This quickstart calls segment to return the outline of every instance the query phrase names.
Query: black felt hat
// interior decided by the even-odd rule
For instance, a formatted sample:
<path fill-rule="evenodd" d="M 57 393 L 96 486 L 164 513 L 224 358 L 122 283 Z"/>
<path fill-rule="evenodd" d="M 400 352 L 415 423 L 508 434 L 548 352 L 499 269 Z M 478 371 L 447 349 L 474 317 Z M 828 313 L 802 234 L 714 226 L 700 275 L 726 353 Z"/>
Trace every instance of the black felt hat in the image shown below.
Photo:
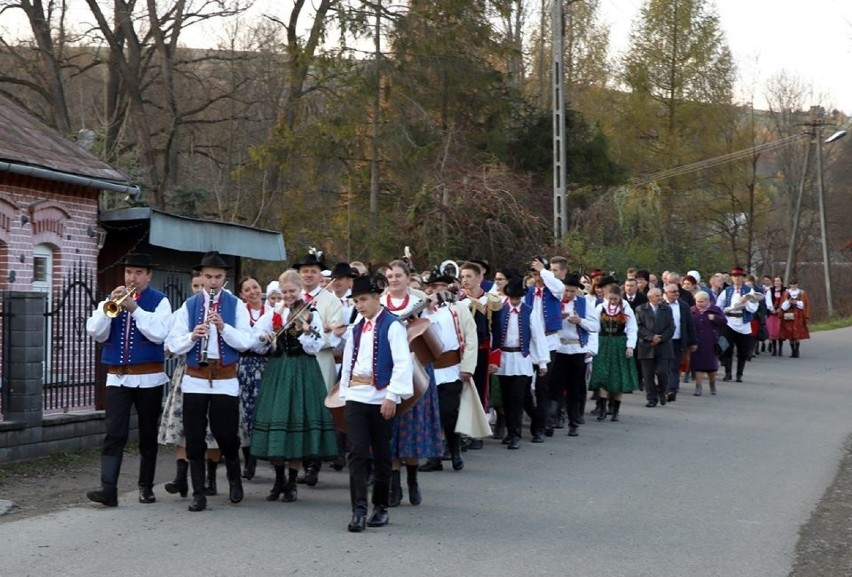
<path fill-rule="evenodd" d="M 526 286 L 523 279 L 519 277 L 511 277 L 508 281 L 503 290 L 504 294 L 508 297 L 517 298 L 523 297 L 527 291 Z"/>
<path fill-rule="evenodd" d="M 576 273 L 568 274 L 563 282 L 564 286 L 569 286 L 577 288 L 581 288 L 582 286 L 580 275 Z"/>
<path fill-rule="evenodd" d="M 129 253 L 117 263 L 126 267 L 137 267 L 150 269 L 156 267 L 157 265 L 151 262 L 151 255 L 146 253 Z"/>
<path fill-rule="evenodd" d="M 201 263 L 192 268 L 195 271 L 199 271 L 206 267 L 223 269 L 227 270 L 233 268 L 223 260 L 218 251 L 209 251 L 202 256 Z"/>
<path fill-rule="evenodd" d="M 363 294 L 373 293 L 376 294 L 380 294 L 384 291 L 377 284 L 373 282 L 371 278 L 367 276 L 359 276 L 353 280 L 353 285 L 351 289 L 351 296 L 354 297 Z"/>
<path fill-rule="evenodd" d="M 302 260 L 295 263 L 292 268 L 298 270 L 304 266 L 317 266 L 322 270 L 326 268 L 325 263 L 315 254 L 309 252 Z"/>
<path fill-rule="evenodd" d="M 430 272 L 428 277 L 424 280 L 424 284 L 427 285 L 441 283 L 449 285 L 457 281 L 453 277 L 449 275 L 443 274 L 435 270 Z"/>
<path fill-rule="evenodd" d="M 343 278 L 348 277 L 355 278 L 360 276 L 348 263 L 342 262 L 336 264 L 331 271 L 330 278 Z"/>
<path fill-rule="evenodd" d="M 467 261 L 478 265 L 482 268 L 483 276 L 487 276 L 490 274 L 491 270 L 490 266 L 487 260 L 480 258 L 475 258 Z"/>
<path fill-rule="evenodd" d="M 605 275 L 599 279 L 597 286 L 600 287 L 604 287 L 611 284 L 617 284 L 617 280 L 613 276 L 609 275 Z"/>

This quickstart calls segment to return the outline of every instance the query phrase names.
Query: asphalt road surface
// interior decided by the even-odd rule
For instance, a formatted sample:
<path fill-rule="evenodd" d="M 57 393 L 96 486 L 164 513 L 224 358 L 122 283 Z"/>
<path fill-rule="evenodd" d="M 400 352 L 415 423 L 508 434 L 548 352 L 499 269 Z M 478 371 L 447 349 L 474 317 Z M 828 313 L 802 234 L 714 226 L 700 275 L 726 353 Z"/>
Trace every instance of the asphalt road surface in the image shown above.
<path fill-rule="evenodd" d="M 350 516 L 346 474 L 324 469 L 316 488 L 299 487 L 298 503 L 265 502 L 272 480 L 271 470 L 262 465 L 242 504 L 230 506 L 225 495 L 210 498 L 207 512 L 188 513 L 188 500 L 165 494 L 162 485 L 173 470 L 158 470 L 157 504 L 139 505 L 132 493 L 122 494 L 119 508 L 107 509 L 94 504 L 0 525 L 0 576 L 184 575 L 433 575 L 497 576 L 534 575 L 655 577 L 664 576 L 786 576 L 790 571 L 797 534 L 833 477 L 846 439 L 852 432 L 850 380 L 852 373 L 852 329 L 821 333 L 802 345 L 802 359 L 759 357 L 747 365 L 744 384 L 720 383 L 718 396 L 691 397 L 692 385 L 684 385 L 678 402 L 647 409 L 640 394 L 627 397 L 619 423 L 587 421 L 578 438 L 568 438 L 563 429 L 541 446 L 524 441 L 520 451 L 509 451 L 490 439 L 482 451 L 467 452 L 464 472 L 421 473 L 423 504 L 416 508 L 406 504 L 391 510 L 391 526 L 353 535 L 345 530 Z M 227 486 L 220 466 L 220 492 Z"/>

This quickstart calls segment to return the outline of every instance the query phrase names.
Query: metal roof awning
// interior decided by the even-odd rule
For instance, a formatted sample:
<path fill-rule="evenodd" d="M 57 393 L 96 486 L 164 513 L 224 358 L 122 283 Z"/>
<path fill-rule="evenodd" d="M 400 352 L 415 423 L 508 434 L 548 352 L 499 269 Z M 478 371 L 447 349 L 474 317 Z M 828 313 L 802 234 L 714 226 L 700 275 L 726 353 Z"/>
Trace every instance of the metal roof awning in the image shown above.
<path fill-rule="evenodd" d="M 282 233 L 235 224 L 210 221 L 175 215 L 145 207 L 135 207 L 102 212 L 99 219 L 104 226 L 131 221 L 149 220 L 149 244 L 180 251 L 204 253 L 208 251 L 215 250 L 223 254 L 269 261 L 283 261 L 287 259 Z"/>

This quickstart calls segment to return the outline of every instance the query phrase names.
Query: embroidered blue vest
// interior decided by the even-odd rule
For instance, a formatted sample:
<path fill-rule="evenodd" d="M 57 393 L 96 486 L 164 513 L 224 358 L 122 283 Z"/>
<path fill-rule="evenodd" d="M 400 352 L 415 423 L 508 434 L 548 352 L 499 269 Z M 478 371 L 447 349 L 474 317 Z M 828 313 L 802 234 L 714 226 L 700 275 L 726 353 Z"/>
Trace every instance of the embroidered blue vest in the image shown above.
<path fill-rule="evenodd" d="M 530 352 L 531 330 L 531 323 L 532 307 L 523 302 L 519 303 L 519 338 L 521 351 L 524 357 L 528 357 Z M 494 324 L 494 329 L 492 347 L 493 350 L 501 349 L 504 345 L 505 335 L 507 334 L 508 326 L 512 316 L 511 309 L 513 308 L 507 299 L 500 313 L 500 317 Z"/>
<path fill-rule="evenodd" d="M 556 298 L 549 289 L 545 286 L 542 293 L 542 301 L 544 317 L 544 328 L 545 332 L 550 333 L 560 330 L 562 325 L 561 312 L 561 300 Z M 528 306 L 532 308 L 534 299 L 535 286 L 529 287 L 525 296 L 524 301 Z"/>
<path fill-rule="evenodd" d="M 727 308 L 731 306 L 732 297 L 734 289 L 733 285 L 725 288 L 725 304 L 724 308 L 728 309 Z M 742 310 L 744 323 L 750 323 L 753 317 L 753 313 L 749 312 L 744 307 Z M 744 295 L 750 292 L 751 289 L 745 285 L 742 285 L 740 289 L 740 295 Z"/>
<path fill-rule="evenodd" d="M 574 304 L 575 311 L 580 318 L 585 319 L 586 317 L 586 307 L 587 303 L 586 299 L 581 296 L 574 296 Z M 576 325 L 577 332 L 581 347 L 586 347 L 589 339 L 589 333 L 580 325 Z"/>
<path fill-rule="evenodd" d="M 204 303 L 209 298 L 209 294 L 203 291 L 191 297 L 186 301 L 186 307 L 188 314 L 188 325 L 191 329 L 197 325 L 204 322 L 205 312 Z M 236 308 L 240 301 L 232 294 L 226 291 L 221 291 L 219 298 L 219 313 L 225 323 L 235 327 L 236 319 Z M 220 361 L 223 366 L 228 366 L 238 361 L 240 353 L 227 344 L 219 333 L 218 338 Z M 186 364 L 198 369 L 201 352 L 201 339 L 197 339 L 191 350 L 186 354 Z"/>
<path fill-rule="evenodd" d="M 372 356 L 373 364 L 373 384 L 377 390 L 382 390 L 388 387 L 391 379 L 393 367 L 393 361 L 390 344 L 388 337 L 388 332 L 392 324 L 397 321 L 397 317 L 383 308 L 374 320 L 373 352 Z M 350 371 L 350 376 L 357 360 L 365 318 L 360 321 L 353 329 L 353 350 Z"/>
<path fill-rule="evenodd" d="M 107 366 L 130 365 L 159 362 L 164 362 L 164 347 L 147 339 L 137 327 L 135 321 L 130 313 L 122 309 L 118 316 L 112 319 L 109 337 L 103 345 L 101 362 Z M 155 289 L 148 287 L 141 293 L 136 301 L 139 307 L 146 311 L 153 312 L 166 296 Z M 129 332 L 126 323 L 130 323 Z"/>

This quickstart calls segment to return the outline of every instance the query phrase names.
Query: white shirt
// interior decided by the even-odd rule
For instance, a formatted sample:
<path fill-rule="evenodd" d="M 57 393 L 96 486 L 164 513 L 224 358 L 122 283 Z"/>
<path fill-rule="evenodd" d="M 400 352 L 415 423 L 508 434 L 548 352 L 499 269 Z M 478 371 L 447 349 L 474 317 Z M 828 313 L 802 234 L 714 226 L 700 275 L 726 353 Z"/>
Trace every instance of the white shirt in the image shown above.
<path fill-rule="evenodd" d="M 561 280 L 557 279 L 551 271 L 542 268 L 540 275 L 544 285 L 557 299 L 561 300 L 563 296 L 565 286 Z M 543 327 L 544 325 L 544 315 L 542 302 L 543 300 L 543 289 L 542 291 L 542 297 L 536 296 L 532 299 L 533 314 L 540 319 Z M 548 350 L 553 351 L 559 347 L 559 340 L 557 332 L 545 336 Z"/>
<path fill-rule="evenodd" d="M 561 328 L 557 334 L 559 345 L 556 350 L 557 353 L 564 354 L 581 354 L 592 352 L 588 342 L 582 347 L 579 342 L 579 337 L 578 326 L 573 323 L 569 322 L 567 318 L 563 318 Z M 581 319 L 579 326 L 591 334 L 599 333 L 600 328 L 600 323 L 598 313 L 598 307 L 590 307 L 587 302 L 585 317 Z M 562 313 L 567 314 L 569 318 L 574 315 L 576 298 L 583 298 L 581 297 L 576 297 L 570 301 L 562 304 Z"/>
<path fill-rule="evenodd" d="M 728 314 L 735 305 L 740 302 L 741 296 L 738 289 L 735 287 L 731 297 L 730 308 L 725 309 L 726 293 L 725 289 L 721 292 L 716 299 L 716 305 L 726 314 L 727 324 L 732 330 L 741 334 L 751 334 L 751 324 L 743 322 L 743 316 L 732 316 Z M 746 310 L 752 313 L 756 312 L 759 306 L 758 303 L 749 300 L 739 312 Z"/>
<path fill-rule="evenodd" d="M 788 296 L 799 300 L 800 296 L 801 290 L 797 288 L 795 289 L 788 289 L 787 292 Z M 790 300 L 786 299 L 780 304 L 780 308 L 784 311 L 788 311 L 791 306 L 789 301 Z M 798 300 L 794 303 L 798 309 L 803 310 L 804 308 L 804 301 Z"/>
<path fill-rule="evenodd" d="M 352 359 L 354 351 L 354 340 L 349 338 L 346 343 L 342 364 L 342 372 L 339 390 L 340 401 L 350 401 L 368 404 L 380 404 L 386 399 L 398 403 L 403 399 L 411 397 L 413 393 L 413 361 L 408 346 L 407 331 L 400 322 L 393 322 L 389 328 L 388 335 L 393 363 L 393 367 L 390 382 L 387 388 L 380 390 L 371 385 L 353 384 L 349 382 L 352 376 L 371 378 L 373 371 L 373 340 L 376 328 L 369 331 L 362 330 L 358 354 L 353 366 Z M 373 322 L 385 311 L 381 310 L 375 317 L 367 320 Z"/>
<path fill-rule="evenodd" d="M 425 311 L 423 316 L 431 322 L 432 326 L 442 343 L 442 352 L 457 350 L 461 351 L 462 344 L 459 338 L 460 329 L 451 309 L 452 304 L 448 304 L 433 311 L 429 310 Z M 461 364 L 457 364 L 446 368 L 434 368 L 435 381 L 438 386 L 460 380 Z"/>
<path fill-rule="evenodd" d="M 534 310 L 530 316 L 530 338 L 529 355 L 524 357 L 522 352 L 510 352 L 502 351 L 500 355 L 500 365 L 496 374 L 506 376 L 513 376 L 517 375 L 534 376 L 534 364 L 545 368 L 550 360 L 550 351 L 548 347 L 548 341 L 544 332 L 542 316 L 536 315 Z M 506 332 L 503 336 L 503 347 L 520 347 L 520 313 L 512 313 L 515 309 L 520 310 L 523 305 L 522 301 L 516 308 L 509 303 L 509 319 L 506 325 Z"/>
<path fill-rule="evenodd" d="M 625 332 L 627 339 L 626 344 L 626 348 L 631 348 L 635 349 L 638 336 L 638 326 L 634 312 L 626 299 L 622 299 L 621 310 L 627 318 Z M 596 306 L 596 310 L 599 319 L 602 325 L 604 316 L 603 312 L 607 306 L 606 301 Z M 594 336 L 597 337 L 596 333 Z"/>
<path fill-rule="evenodd" d="M 222 336 L 223 341 L 239 352 L 247 351 L 256 344 L 255 336 L 250 325 L 249 313 L 246 307 L 237 303 L 235 310 L 235 326 L 225 324 Z M 166 341 L 167 348 L 174 354 L 186 354 L 196 345 L 191 336 L 196 324 L 190 326 L 185 302 L 174 316 L 172 328 Z M 187 375 L 181 380 L 182 393 L 221 394 L 239 396 L 239 383 L 237 378 L 228 379 L 208 380 Z M 208 359 L 220 359 L 218 341 L 219 333 L 215 325 L 211 324 L 207 344 Z M 206 319 L 210 298 L 203 298 L 203 315 Z M 217 304 L 223 291 L 219 291 L 214 299 Z"/>
<path fill-rule="evenodd" d="M 273 326 L 273 317 L 276 312 L 281 315 L 282 325 L 286 325 L 292 312 L 283 302 L 279 302 L 273 308 L 266 311 L 255 324 L 253 328 L 253 337 L 254 343 L 251 349 L 259 353 L 264 353 L 271 350 L 271 343 L 262 342 L 260 336 L 275 330 Z M 314 332 L 301 334 L 298 339 L 305 353 L 312 355 L 316 355 L 322 347 L 323 343 L 322 336 L 322 323 L 319 314 L 312 314 L 310 325 Z"/>
<path fill-rule="evenodd" d="M 150 341 L 157 344 L 162 344 L 168 336 L 171 323 L 172 310 L 168 298 L 163 298 L 157 306 L 154 311 L 146 311 L 139 307 L 131 314 L 134 322 L 141 333 Z M 152 388 L 163 384 L 169 381 L 166 372 L 162 372 L 139 375 L 129 375 L 107 374 L 106 386 L 122 386 L 132 388 Z M 86 332 L 99 343 L 103 343 L 107 341 L 110 335 L 112 319 L 103 312 L 103 307 L 107 300 L 101 301 L 86 322 Z"/>
<path fill-rule="evenodd" d="M 675 302 L 671 302 L 665 301 L 669 306 L 672 311 L 672 314 L 674 322 L 674 332 L 672 340 L 677 340 L 681 339 L 681 325 L 680 321 L 681 319 L 681 313 L 679 303 L 680 302 L 676 300 Z"/>

